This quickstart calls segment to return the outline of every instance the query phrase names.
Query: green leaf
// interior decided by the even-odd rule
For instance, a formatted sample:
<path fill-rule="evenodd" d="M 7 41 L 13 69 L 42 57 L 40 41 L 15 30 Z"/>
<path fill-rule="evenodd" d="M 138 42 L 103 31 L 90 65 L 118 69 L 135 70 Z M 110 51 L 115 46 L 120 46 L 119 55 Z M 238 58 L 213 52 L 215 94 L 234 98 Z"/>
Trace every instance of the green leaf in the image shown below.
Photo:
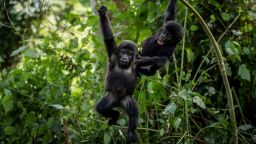
<path fill-rule="evenodd" d="M 173 121 L 173 126 L 176 130 L 178 128 L 181 122 L 181 118 L 177 117 L 175 117 Z"/>
<path fill-rule="evenodd" d="M 39 58 L 40 57 L 40 53 L 35 49 L 26 49 L 24 53 L 24 56 L 32 58 Z"/>
<path fill-rule="evenodd" d="M 7 126 L 4 130 L 7 135 L 11 135 L 15 133 L 15 127 L 11 126 Z"/>
<path fill-rule="evenodd" d="M 174 115 L 175 112 L 177 107 L 175 103 L 172 102 L 171 104 L 167 105 L 164 111 L 165 115 L 166 114 Z"/>
<path fill-rule="evenodd" d="M 0 55 L 0 63 L 4 62 L 4 61 Z"/>
<path fill-rule="evenodd" d="M 53 107 L 60 110 L 65 108 L 61 105 L 59 104 L 52 104 L 54 105 L 50 105 Z"/>
<path fill-rule="evenodd" d="M 71 48 L 77 48 L 78 46 L 78 38 L 77 37 L 75 38 L 70 40 L 71 46 Z"/>
<path fill-rule="evenodd" d="M 232 74 L 231 68 L 230 67 L 228 63 L 225 63 L 225 68 L 228 76 L 231 76 Z"/>
<path fill-rule="evenodd" d="M 29 115 L 28 113 L 25 120 L 25 124 L 28 126 L 30 126 L 35 122 L 36 118 L 35 113 L 36 112 L 33 111 L 29 112 Z"/>
<path fill-rule="evenodd" d="M 193 98 L 193 103 L 197 104 L 197 105 L 203 109 L 207 108 L 206 107 L 203 101 L 200 97 L 196 96 Z"/>
<path fill-rule="evenodd" d="M 252 138 L 255 143 L 256 143 L 256 135 L 253 135 Z"/>
<path fill-rule="evenodd" d="M 18 108 L 22 109 L 23 108 L 23 104 L 22 101 L 18 101 L 17 104 Z"/>
<path fill-rule="evenodd" d="M 2 104 L 6 113 L 12 110 L 13 108 L 13 97 L 11 91 L 7 90 L 9 89 L 4 89 L 5 96 L 4 96 L 2 100 Z"/>
<path fill-rule="evenodd" d="M 170 76 L 169 75 L 165 75 L 163 78 L 163 84 L 167 85 L 170 79 Z"/>
<path fill-rule="evenodd" d="M 125 119 L 121 118 L 123 119 L 119 119 L 117 123 L 121 126 L 126 126 L 127 123 Z"/>
<path fill-rule="evenodd" d="M 216 19 L 214 15 L 211 15 L 210 18 L 211 18 L 210 22 L 213 23 L 217 20 Z"/>
<path fill-rule="evenodd" d="M 165 132 L 163 128 L 161 129 L 160 130 L 160 136 L 163 136 Z"/>
<path fill-rule="evenodd" d="M 239 54 L 239 53 L 236 47 L 234 42 L 233 41 L 229 41 L 229 40 L 225 43 L 225 47 L 226 51 L 229 55 L 234 55 Z"/>
<path fill-rule="evenodd" d="M 198 27 L 196 25 L 192 25 L 190 28 L 191 31 L 193 32 L 198 30 Z"/>
<path fill-rule="evenodd" d="M 232 61 L 232 62 L 236 62 L 236 60 L 242 61 L 241 60 L 240 55 L 241 47 L 237 42 L 228 40 L 227 42 L 226 40 L 225 46 L 225 50 L 228 54 L 229 55 L 233 57 L 230 57 Z"/>
<path fill-rule="evenodd" d="M 237 128 L 243 131 L 246 131 L 254 127 L 251 126 L 253 125 L 247 124 L 245 124 L 240 126 Z"/>
<path fill-rule="evenodd" d="M 193 51 L 189 48 L 186 49 L 187 56 L 187 60 L 189 63 L 193 60 L 194 56 L 194 55 Z"/>
<path fill-rule="evenodd" d="M 250 71 L 247 69 L 245 64 L 242 64 L 240 67 L 239 65 L 238 74 L 242 79 L 250 81 L 251 80 Z"/>
<path fill-rule="evenodd" d="M 217 93 L 217 90 L 213 87 L 206 87 L 207 90 L 209 94 L 209 96 L 211 96 Z M 200 96 L 201 96 L 201 95 L 200 94 Z"/>
<path fill-rule="evenodd" d="M 6 113 L 12 110 L 13 108 L 13 101 L 12 96 L 5 96 L 2 101 L 2 104 Z"/>
<path fill-rule="evenodd" d="M 7 96 L 12 96 L 12 92 L 8 89 L 4 89 L 4 94 Z"/>
<path fill-rule="evenodd" d="M 156 86 L 157 85 L 153 82 L 149 82 L 147 85 L 147 89 L 149 93 L 153 93 Z"/>
<path fill-rule="evenodd" d="M 111 136 L 107 133 L 105 133 L 104 136 L 104 144 L 109 144 L 111 140 Z"/>
<path fill-rule="evenodd" d="M 222 13 L 221 15 L 224 21 L 229 21 L 231 18 L 230 14 L 226 13 Z"/>
<path fill-rule="evenodd" d="M 180 97 L 184 99 L 185 100 L 187 100 L 190 95 L 190 92 L 186 90 L 183 90 L 179 92 L 178 95 Z"/>
<path fill-rule="evenodd" d="M 248 47 L 244 47 L 243 50 L 244 53 L 248 55 L 250 54 L 250 49 Z"/>
<path fill-rule="evenodd" d="M 25 51 L 23 50 L 27 47 L 23 46 L 19 48 L 12 52 L 10 56 L 15 56 L 19 54 L 23 51 Z"/>

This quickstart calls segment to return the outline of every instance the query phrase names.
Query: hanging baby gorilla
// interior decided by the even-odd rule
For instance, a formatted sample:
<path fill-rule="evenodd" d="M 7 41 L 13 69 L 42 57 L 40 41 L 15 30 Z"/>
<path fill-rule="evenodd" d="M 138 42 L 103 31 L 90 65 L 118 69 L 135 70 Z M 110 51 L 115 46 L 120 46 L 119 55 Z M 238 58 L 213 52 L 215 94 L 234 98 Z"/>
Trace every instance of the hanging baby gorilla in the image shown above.
<path fill-rule="evenodd" d="M 136 142 L 138 138 L 136 131 L 137 124 L 138 120 L 138 108 L 137 104 L 135 100 L 132 96 L 135 89 L 139 73 L 138 72 L 138 67 L 140 67 L 152 65 L 163 66 L 167 59 L 162 57 L 156 57 L 136 59 L 137 51 L 137 47 L 135 43 L 131 41 L 127 40 L 123 41 L 120 45 L 117 46 L 112 33 L 107 15 L 107 8 L 103 5 L 98 11 L 100 19 L 100 25 L 104 41 L 108 56 L 108 68 L 105 79 L 105 85 L 106 95 L 97 103 L 96 107 L 96 111 L 108 119 L 108 125 L 112 125 L 116 124 L 120 113 L 112 108 L 119 107 L 125 110 L 129 118 L 127 133 L 128 138 L 132 142 Z"/>
<path fill-rule="evenodd" d="M 183 29 L 181 25 L 177 22 L 175 21 L 177 10 L 177 0 L 170 0 L 169 4 L 165 12 L 164 17 L 164 23 L 162 27 L 160 28 L 156 34 L 152 36 L 145 39 L 142 43 L 142 47 L 141 56 L 144 57 L 152 57 L 157 56 L 162 57 L 166 57 L 169 59 L 175 50 L 176 47 L 178 43 L 182 40 L 183 34 Z M 139 72 L 145 75 L 154 75 L 157 70 L 161 68 L 155 65 L 154 66 L 146 67 L 141 67 L 139 68 Z"/>

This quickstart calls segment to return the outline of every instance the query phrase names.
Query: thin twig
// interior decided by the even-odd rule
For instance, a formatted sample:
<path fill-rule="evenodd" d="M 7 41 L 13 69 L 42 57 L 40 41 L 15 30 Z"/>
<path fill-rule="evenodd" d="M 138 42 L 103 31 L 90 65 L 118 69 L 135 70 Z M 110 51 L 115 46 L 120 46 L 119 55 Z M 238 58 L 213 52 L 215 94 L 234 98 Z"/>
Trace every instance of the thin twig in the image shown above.
<path fill-rule="evenodd" d="M 8 12 L 6 8 L 6 0 L 4 2 L 4 8 L 6 12 L 7 17 L 11 24 L 13 29 L 17 32 L 18 32 L 15 27 L 12 21 L 9 16 Z"/>
<path fill-rule="evenodd" d="M 176 80 L 177 83 L 179 83 L 179 77 L 178 73 L 177 60 L 175 54 L 173 52 L 173 57 L 172 55 L 175 68 Z"/>
<path fill-rule="evenodd" d="M 14 27 L 10 26 L 0 23 L 0 25 L 5 27 L 12 28 Z"/>
<path fill-rule="evenodd" d="M 56 14 L 52 7 L 51 2 L 48 0 L 48 2 L 47 2 L 50 8 L 50 9 L 52 12 L 54 16 L 54 18 L 57 24 L 58 20 L 57 15 Z"/>
<path fill-rule="evenodd" d="M 222 33 L 219 37 L 217 41 L 217 43 L 219 43 L 221 39 L 222 39 L 225 34 L 226 36 L 226 34 L 228 31 L 235 23 L 239 18 L 241 16 L 240 12 L 231 24 L 230 24 L 224 32 L 225 33 Z"/>
<path fill-rule="evenodd" d="M 194 85 L 191 89 L 191 91 L 193 91 L 198 82 L 200 77 L 201 77 L 207 72 L 217 66 L 217 64 L 215 64 L 213 65 L 201 73 L 199 77 L 194 84 Z"/>
<path fill-rule="evenodd" d="M 186 131 L 177 143 L 178 144 L 179 144 L 186 135 L 188 132 L 189 131 Z"/>

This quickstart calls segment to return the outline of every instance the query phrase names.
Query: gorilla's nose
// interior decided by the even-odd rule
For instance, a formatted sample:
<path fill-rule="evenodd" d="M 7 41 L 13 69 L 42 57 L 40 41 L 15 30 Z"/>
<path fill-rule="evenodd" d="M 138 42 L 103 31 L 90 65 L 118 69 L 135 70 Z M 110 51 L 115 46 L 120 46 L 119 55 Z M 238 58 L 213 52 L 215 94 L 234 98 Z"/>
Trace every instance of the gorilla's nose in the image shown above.
<path fill-rule="evenodd" d="M 129 62 L 129 59 L 127 55 L 123 55 L 121 58 L 121 61 L 125 62 Z"/>

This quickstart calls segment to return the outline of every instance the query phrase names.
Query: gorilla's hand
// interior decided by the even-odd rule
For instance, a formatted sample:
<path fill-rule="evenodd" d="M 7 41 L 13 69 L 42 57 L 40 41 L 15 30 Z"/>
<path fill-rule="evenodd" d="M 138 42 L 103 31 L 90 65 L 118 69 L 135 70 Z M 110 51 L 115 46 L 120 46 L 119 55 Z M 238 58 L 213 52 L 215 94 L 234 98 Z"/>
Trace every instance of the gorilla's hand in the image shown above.
<path fill-rule="evenodd" d="M 106 16 L 107 11 L 108 11 L 107 7 L 103 6 L 101 6 L 98 10 L 99 15 L 102 16 Z"/>

